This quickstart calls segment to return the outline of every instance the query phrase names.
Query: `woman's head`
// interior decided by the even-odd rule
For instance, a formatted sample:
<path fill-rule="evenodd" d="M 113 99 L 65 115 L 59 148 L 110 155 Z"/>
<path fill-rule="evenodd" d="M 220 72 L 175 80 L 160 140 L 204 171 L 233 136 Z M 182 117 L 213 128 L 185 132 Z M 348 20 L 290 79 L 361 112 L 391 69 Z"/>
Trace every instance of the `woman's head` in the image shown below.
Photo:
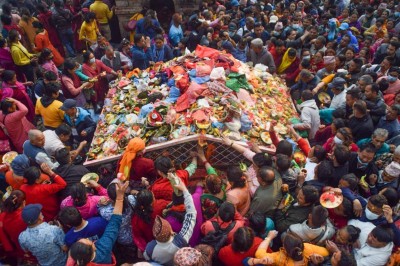
<path fill-rule="evenodd" d="M 78 66 L 77 62 L 74 59 L 68 58 L 64 60 L 64 66 L 63 73 L 68 76 L 71 76 L 75 71 L 78 67 Z"/>
<path fill-rule="evenodd" d="M 349 61 L 353 59 L 355 55 L 354 49 L 350 47 L 349 47 L 345 49 L 345 55 L 346 61 Z"/>
<path fill-rule="evenodd" d="M 266 227 L 266 215 L 260 212 L 254 212 L 249 218 L 249 223 L 251 228 L 254 229 L 255 233 L 259 236 L 265 233 Z"/>
<path fill-rule="evenodd" d="M 15 43 L 19 41 L 20 37 L 20 35 L 18 31 L 14 29 L 13 29 L 9 31 L 8 40 L 9 38 L 10 43 Z"/>
<path fill-rule="evenodd" d="M 291 233 L 287 233 L 283 240 L 283 247 L 285 250 L 288 256 L 289 257 L 295 261 L 299 261 L 303 260 L 303 251 L 304 247 L 303 240 Z"/>
<path fill-rule="evenodd" d="M 314 64 L 315 63 L 319 63 L 323 61 L 324 53 L 319 51 L 318 52 L 317 51 L 313 57 Z"/>
<path fill-rule="evenodd" d="M 360 235 L 361 230 L 359 228 L 352 225 L 348 225 L 336 231 L 336 237 L 335 241 L 336 243 L 345 245 L 348 244 L 354 244 L 358 239 Z"/>
<path fill-rule="evenodd" d="M 76 261 L 77 265 L 86 265 L 90 262 L 92 261 L 94 253 L 96 249 L 94 242 L 86 238 L 82 239 L 81 239 L 73 244 L 70 249 L 70 256 Z"/>
<path fill-rule="evenodd" d="M 28 179 L 27 180 L 27 184 L 29 185 L 33 185 L 39 180 L 41 173 L 40 169 L 34 166 L 33 166 L 26 169 L 25 168 L 24 174 L 24 178 Z"/>
<path fill-rule="evenodd" d="M 233 166 L 227 169 L 227 178 L 233 188 L 242 188 L 245 186 L 246 182 L 245 178 L 243 177 L 243 173 L 241 169 L 237 166 Z"/>
<path fill-rule="evenodd" d="M 153 207 L 154 197 L 152 192 L 146 189 L 139 191 L 136 197 L 135 214 L 142 218 L 146 223 L 150 224 L 151 222 L 151 215 L 153 211 Z"/>
<path fill-rule="evenodd" d="M 169 171 L 174 170 L 174 167 L 172 163 L 171 159 L 165 156 L 161 156 L 157 158 L 154 163 L 155 167 L 156 171 L 157 169 L 158 174 L 164 177 L 166 177 Z"/>
<path fill-rule="evenodd" d="M 345 175 L 339 180 L 339 184 L 338 187 L 341 188 L 348 188 L 352 191 L 356 191 L 358 187 L 358 178 L 352 173 L 350 173 Z"/>
<path fill-rule="evenodd" d="M 266 153 L 260 152 L 262 153 L 257 153 L 253 156 L 252 160 L 256 167 L 260 168 L 264 166 L 272 166 L 272 157 Z"/>
<path fill-rule="evenodd" d="M 52 60 L 54 56 L 52 52 L 49 48 L 44 48 L 40 54 L 39 58 L 38 59 L 39 64 L 43 64 L 48 61 L 51 61 Z"/>
<path fill-rule="evenodd" d="M 32 25 L 36 30 L 38 32 L 42 32 L 44 29 L 43 24 L 38 21 L 34 21 L 33 23 L 32 21 Z"/>
<path fill-rule="evenodd" d="M 25 203 L 25 194 L 23 191 L 19 190 L 16 190 L 12 191 L 9 197 L 5 200 L 3 204 L 4 212 L 9 213 L 11 213 L 20 208 L 24 207 Z"/>
<path fill-rule="evenodd" d="M 331 126 L 332 134 L 336 134 L 337 130 L 346 126 L 346 121 L 344 119 L 340 118 L 335 118 L 332 122 Z"/>
<path fill-rule="evenodd" d="M 71 188 L 70 194 L 73 201 L 74 206 L 79 207 L 84 205 L 85 203 L 86 205 L 87 197 L 87 193 L 85 185 L 82 183 L 76 183 L 78 184 L 74 184 Z"/>
<path fill-rule="evenodd" d="M 86 13 L 86 14 L 84 18 L 85 22 L 89 23 L 94 21 L 96 17 L 96 14 L 93 12 L 90 12 Z"/>
<path fill-rule="evenodd" d="M 244 226 L 246 227 L 240 227 L 234 234 L 232 245 L 232 250 L 237 253 L 244 252 L 246 252 L 252 247 L 255 235 L 254 236 L 254 232 L 250 227 Z"/>
<path fill-rule="evenodd" d="M 222 191 L 223 183 L 221 178 L 217 175 L 211 174 L 212 175 L 208 175 L 205 179 L 205 185 L 209 193 L 215 195 L 221 192 Z"/>
<path fill-rule="evenodd" d="M 16 76 L 16 72 L 12 70 L 6 70 L 2 73 L 1 77 L 3 81 L 9 84 L 14 85 L 16 84 L 17 80 Z"/>
<path fill-rule="evenodd" d="M 17 109 L 15 102 L 11 101 L 7 99 L 5 99 L 1 101 L 0 108 L 3 114 L 7 114 L 15 112 Z"/>
<path fill-rule="evenodd" d="M 84 51 L 83 54 L 83 62 L 88 64 L 92 64 L 95 63 L 95 58 L 93 53 L 89 51 Z"/>
<path fill-rule="evenodd" d="M 349 221 L 353 216 L 353 206 L 352 202 L 348 199 L 344 197 L 343 200 L 342 205 L 341 203 L 338 207 L 334 208 L 334 213 L 339 216 L 344 217 L 346 217 Z"/>
<path fill-rule="evenodd" d="M 353 138 L 352 134 L 351 129 L 346 127 L 341 127 L 343 128 L 337 129 L 335 137 L 336 137 L 338 141 L 335 141 L 336 144 L 342 144 L 348 147 L 349 145 L 353 143 Z"/>

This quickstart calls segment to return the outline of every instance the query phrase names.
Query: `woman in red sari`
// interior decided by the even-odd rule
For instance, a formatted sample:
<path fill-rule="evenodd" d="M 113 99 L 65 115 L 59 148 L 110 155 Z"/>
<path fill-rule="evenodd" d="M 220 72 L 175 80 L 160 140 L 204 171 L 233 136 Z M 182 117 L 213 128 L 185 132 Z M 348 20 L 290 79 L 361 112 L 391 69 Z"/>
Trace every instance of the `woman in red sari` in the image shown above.
<path fill-rule="evenodd" d="M 2 38 L 0 38 L 0 68 L 17 71 L 16 65 L 15 65 L 13 60 L 12 57 L 10 49 L 7 45 L 7 40 Z"/>
<path fill-rule="evenodd" d="M 56 66 L 59 67 L 64 63 L 64 59 L 59 52 L 53 45 L 49 38 L 49 35 L 47 31 L 46 31 L 41 23 L 37 21 L 33 21 L 33 25 L 36 30 L 37 34 L 35 37 L 35 50 L 39 52 L 41 52 L 44 48 L 48 48 L 52 53 L 54 57 L 53 56 L 53 61 Z"/>
<path fill-rule="evenodd" d="M 91 79 L 95 78 L 98 80 L 94 84 L 95 93 L 92 97 L 92 103 L 96 112 L 101 111 L 101 107 L 103 103 L 105 98 L 105 94 L 107 93 L 108 89 L 108 83 L 107 74 L 110 74 L 115 77 L 118 75 L 114 70 L 105 65 L 102 61 L 95 59 L 94 54 L 88 50 L 83 53 L 83 59 L 82 72 Z"/>
<path fill-rule="evenodd" d="M 26 117 L 30 122 L 34 122 L 35 112 L 33 103 L 28 94 L 25 86 L 31 86 L 34 84 L 30 81 L 25 83 L 18 82 L 15 71 L 10 70 L 6 70 L 2 73 L 1 77 L 3 81 L 2 86 L 1 92 L 2 100 L 6 98 L 12 98 L 17 100 L 24 104 L 28 109 L 28 113 Z"/>
<path fill-rule="evenodd" d="M 39 12 L 37 16 L 38 19 L 42 24 L 45 30 L 47 31 L 49 38 L 54 46 L 59 52 L 63 57 L 65 57 L 65 53 L 64 48 L 60 39 L 58 35 L 58 33 L 51 20 L 52 16 L 52 12 L 46 7 L 41 3 L 37 4 L 37 8 Z"/>
<path fill-rule="evenodd" d="M 319 72 L 317 71 L 323 68 L 324 68 L 324 63 L 323 61 L 324 53 L 320 51 L 319 51 L 315 53 L 310 62 L 311 66 L 311 71 L 314 73 Z"/>

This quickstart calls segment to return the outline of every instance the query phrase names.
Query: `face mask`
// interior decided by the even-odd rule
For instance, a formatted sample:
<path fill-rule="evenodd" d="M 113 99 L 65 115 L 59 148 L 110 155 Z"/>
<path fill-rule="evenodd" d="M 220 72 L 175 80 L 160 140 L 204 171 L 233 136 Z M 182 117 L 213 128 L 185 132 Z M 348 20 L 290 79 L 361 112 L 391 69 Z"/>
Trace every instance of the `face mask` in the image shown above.
<path fill-rule="evenodd" d="M 310 60 L 311 56 L 309 55 L 305 56 L 302 58 L 305 59 Z"/>
<path fill-rule="evenodd" d="M 365 210 L 366 218 L 370 220 L 374 220 L 378 219 L 380 215 L 378 215 L 374 213 L 371 212 L 368 208 L 368 206 Z"/>
<path fill-rule="evenodd" d="M 19 33 L 18 37 L 19 42 L 22 38 L 20 34 Z"/>
<path fill-rule="evenodd" d="M 261 12 L 262 11 L 264 10 L 264 5 L 260 5 Z"/>
<path fill-rule="evenodd" d="M 89 61 L 89 63 L 93 64 L 94 62 L 95 64 L 95 58 L 91 58 Z"/>
<path fill-rule="evenodd" d="M 335 144 L 342 144 L 343 142 L 341 139 L 336 136 L 335 135 L 334 139 L 333 139 Z"/>
<path fill-rule="evenodd" d="M 362 162 L 359 156 L 357 157 L 358 163 L 359 166 L 357 167 L 360 169 L 365 169 L 368 165 L 368 163 L 366 163 Z"/>
<path fill-rule="evenodd" d="M 390 75 L 389 76 L 388 74 L 387 79 L 389 83 L 394 83 L 397 79 L 398 78 Z"/>
<path fill-rule="evenodd" d="M 299 28 L 299 24 L 293 24 L 292 27 L 295 28 Z"/>

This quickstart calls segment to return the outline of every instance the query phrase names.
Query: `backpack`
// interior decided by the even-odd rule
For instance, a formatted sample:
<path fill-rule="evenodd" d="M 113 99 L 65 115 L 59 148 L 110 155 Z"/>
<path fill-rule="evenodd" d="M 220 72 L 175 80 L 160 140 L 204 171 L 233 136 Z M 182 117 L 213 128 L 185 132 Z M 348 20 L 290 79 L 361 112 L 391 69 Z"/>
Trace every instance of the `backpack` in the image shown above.
<path fill-rule="evenodd" d="M 125 30 L 130 32 L 135 31 L 137 23 L 139 19 L 138 18 L 140 14 L 141 16 L 141 13 L 135 13 L 127 23 L 127 24 L 124 25 L 124 28 Z"/>
<path fill-rule="evenodd" d="M 217 221 L 212 221 L 212 224 L 215 231 L 210 232 L 204 237 L 202 239 L 200 243 L 212 246 L 215 250 L 214 254 L 218 254 L 220 249 L 225 246 L 228 238 L 228 235 L 236 225 L 236 221 L 231 222 L 225 229 L 220 228 L 220 226 Z"/>

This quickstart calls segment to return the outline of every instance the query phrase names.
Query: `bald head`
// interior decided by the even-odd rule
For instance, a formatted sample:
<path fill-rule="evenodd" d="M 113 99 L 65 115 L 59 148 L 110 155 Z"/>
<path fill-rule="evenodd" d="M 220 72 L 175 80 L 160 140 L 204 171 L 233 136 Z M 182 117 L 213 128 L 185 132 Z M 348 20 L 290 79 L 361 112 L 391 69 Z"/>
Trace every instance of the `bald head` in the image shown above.
<path fill-rule="evenodd" d="M 43 147 L 45 142 L 45 137 L 43 133 L 39 130 L 35 129 L 33 129 L 28 132 L 29 141 L 30 141 L 32 145 L 39 147 Z"/>

